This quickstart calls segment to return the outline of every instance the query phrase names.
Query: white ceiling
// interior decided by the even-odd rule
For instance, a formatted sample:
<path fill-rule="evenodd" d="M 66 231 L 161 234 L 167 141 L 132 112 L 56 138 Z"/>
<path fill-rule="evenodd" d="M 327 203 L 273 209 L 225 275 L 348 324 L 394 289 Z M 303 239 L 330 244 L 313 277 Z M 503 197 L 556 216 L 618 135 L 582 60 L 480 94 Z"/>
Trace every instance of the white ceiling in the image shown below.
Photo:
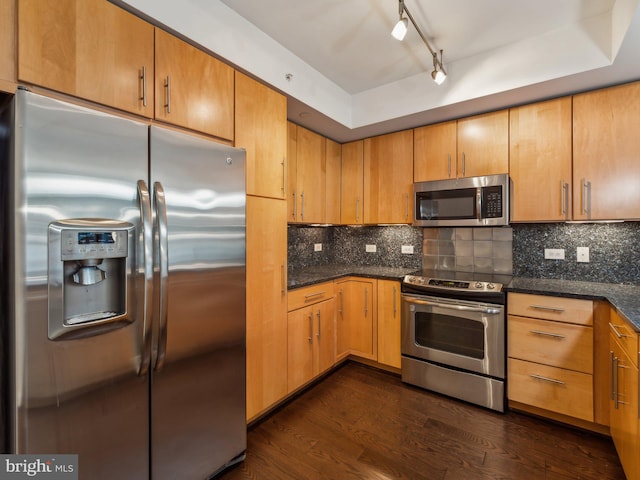
<path fill-rule="evenodd" d="M 181 0 L 114 0 L 171 29 L 285 93 L 289 98 L 289 119 L 341 142 L 631 80 L 640 79 L 640 0 L 405 0 L 405 4 L 432 45 L 444 51 L 444 63 L 449 76 L 441 87 L 431 81 L 432 58 L 411 24 L 404 43 L 391 38 L 390 32 L 398 17 L 398 0 Z"/>

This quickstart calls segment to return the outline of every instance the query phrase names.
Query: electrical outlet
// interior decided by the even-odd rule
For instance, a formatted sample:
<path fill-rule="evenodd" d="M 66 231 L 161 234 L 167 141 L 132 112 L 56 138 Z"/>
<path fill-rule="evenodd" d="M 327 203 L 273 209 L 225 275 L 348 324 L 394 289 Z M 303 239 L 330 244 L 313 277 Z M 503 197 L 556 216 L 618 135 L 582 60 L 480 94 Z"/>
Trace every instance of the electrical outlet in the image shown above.
<path fill-rule="evenodd" d="M 377 250 L 377 248 L 375 244 L 366 244 L 365 249 L 365 251 L 371 253 L 375 253 Z"/>
<path fill-rule="evenodd" d="M 544 249 L 544 251 L 545 259 L 549 259 L 564 260 L 565 258 L 565 250 L 563 249 Z"/>
<path fill-rule="evenodd" d="M 315 243 L 314 246 L 314 252 L 318 252 L 322 251 L 323 247 L 322 243 Z"/>
<path fill-rule="evenodd" d="M 414 246 L 412 245 L 402 245 L 401 248 L 401 253 L 404 254 L 413 254 L 414 252 Z"/>
<path fill-rule="evenodd" d="M 590 262 L 589 255 L 589 247 L 577 247 L 577 262 L 583 263 L 587 263 Z"/>

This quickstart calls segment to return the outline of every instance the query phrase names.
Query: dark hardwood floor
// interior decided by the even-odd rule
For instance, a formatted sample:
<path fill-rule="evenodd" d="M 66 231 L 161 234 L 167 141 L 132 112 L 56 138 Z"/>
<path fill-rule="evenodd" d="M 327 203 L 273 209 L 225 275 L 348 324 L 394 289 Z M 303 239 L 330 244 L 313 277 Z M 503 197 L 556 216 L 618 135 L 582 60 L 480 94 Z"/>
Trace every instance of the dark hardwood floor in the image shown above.
<path fill-rule="evenodd" d="M 223 480 L 254 479 L 337 479 L 444 479 L 448 480 L 471 479 L 592 479 L 596 480 L 625 479 L 611 439 L 511 412 L 501 414 L 404 384 L 398 377 L 351 361 L 251 429 L 248 434 L 247 460 L 219 476 Z"/>

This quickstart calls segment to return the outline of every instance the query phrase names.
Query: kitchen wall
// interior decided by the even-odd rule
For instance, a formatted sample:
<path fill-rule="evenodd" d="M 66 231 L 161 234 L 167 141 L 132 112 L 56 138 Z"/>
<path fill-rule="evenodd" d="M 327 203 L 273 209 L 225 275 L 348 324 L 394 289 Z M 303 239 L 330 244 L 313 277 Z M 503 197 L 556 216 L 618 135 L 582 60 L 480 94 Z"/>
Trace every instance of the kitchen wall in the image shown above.
<path fill-rule="evenodd" d="M 288 257 L 289 269 L 294 271 L 307 267 L 333 264 L 346 265 L 368 265 L 398 267 L 419 270 L 422 264 L 422 257 L 423 229 L 409 226 L 366 226 L 360 227 L 338 226 L 318 227 L 290 225 L 288 229 Z M 413 254 L 404 254 L 400 252 L 403 245 L 413 247 Z M 376 253 L 366 252 L 366 245 L 376 245 Z M 314 251 L 314 244 L 322 244 L 322 251 Z"/>
<path fill-rule="evenodd" d="M 627 222 L 623 223 L 597 224 L 513 224 L 513 263 L 515 276 L 615 283 L 638 284 L 640 280 L 640 222 Z M 544 258 L 544 248 L 565 249 L 565 260 L 552 260 Z M 589 263 L 577 263 L 576 249 L 576 247 L 589 247 Z"/>

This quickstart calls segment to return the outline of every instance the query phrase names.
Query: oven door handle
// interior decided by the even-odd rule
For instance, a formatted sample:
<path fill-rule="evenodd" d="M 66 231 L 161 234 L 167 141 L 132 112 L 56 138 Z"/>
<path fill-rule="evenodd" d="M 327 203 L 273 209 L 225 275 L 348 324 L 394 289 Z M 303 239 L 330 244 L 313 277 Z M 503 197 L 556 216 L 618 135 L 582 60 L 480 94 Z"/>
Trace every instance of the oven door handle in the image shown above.
<path fill-rule="evenodd" d="M 437 307 L 461 311 L 476 312 L 488 314 L 497 314 L 501 313 L 502 307 L 478 307 L 463 305 L 453 305 L 430 301 L 418 299 L 412 299 L 410 302 L 425 305 L 435 306 Z"/>

